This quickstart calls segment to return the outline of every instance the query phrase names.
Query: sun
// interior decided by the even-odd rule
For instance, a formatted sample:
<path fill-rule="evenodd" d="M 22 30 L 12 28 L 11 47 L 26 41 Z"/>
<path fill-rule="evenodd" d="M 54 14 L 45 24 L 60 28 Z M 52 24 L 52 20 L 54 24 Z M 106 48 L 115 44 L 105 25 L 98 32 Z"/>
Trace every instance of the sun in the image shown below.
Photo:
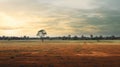
<path fill-rule="evenodd" d="M 22 21 L 15 18 L 4 13 L 0 13 L 0 29 L 1 27 L 0 34 L 4 33 L 3 34 L 3 35 L 10 36 L 16 35 L 20 33 L 19 29 L 17 28 L 21 28 L 20 29 L 24 26 L 24 22 L 22 22 Z"/>
<path fill-rule="evenodd" d="M 13 17 L 3 13 L 0 13 L 0 18 L 1 18 L 0 22 L 1 20 L 1 25 L 5 27 L 18 27 L 23 25 L 25 23 L 20 20 L 17 20 L 17 19 Z"/>

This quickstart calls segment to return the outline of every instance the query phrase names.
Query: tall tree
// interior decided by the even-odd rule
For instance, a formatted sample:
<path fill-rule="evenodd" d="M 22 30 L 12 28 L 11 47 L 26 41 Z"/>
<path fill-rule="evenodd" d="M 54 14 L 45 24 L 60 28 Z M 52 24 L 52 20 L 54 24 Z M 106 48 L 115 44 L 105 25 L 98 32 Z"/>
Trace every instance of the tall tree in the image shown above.
<path fill-rule="evenodd" d="M 43 30 L 39 30 L 37 34 L 37 37 L 38 35 L 41 39 L 43 43 L 44 42 L 44 38 L 46 34 L 47 36 L 47 32 L 46 31 L 42 29 Z"/>

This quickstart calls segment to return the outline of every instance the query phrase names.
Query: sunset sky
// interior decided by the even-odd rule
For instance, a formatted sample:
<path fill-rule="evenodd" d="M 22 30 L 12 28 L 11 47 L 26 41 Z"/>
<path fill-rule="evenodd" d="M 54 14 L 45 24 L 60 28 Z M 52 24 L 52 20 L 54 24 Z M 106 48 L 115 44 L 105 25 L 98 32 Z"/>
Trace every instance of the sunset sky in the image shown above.
<path fill-rule="evenodd" d="M 9 36 L 25 36 L 23 35 L 32 36 L 36 36 L 37 31 L 41 29 L 45 29 L 47 32 L 49 37 L 50 36 L 62 36 L 70 34 L 73 35 L 83 35 L 81 34 L 87 35 L 91 34 L 98 35 L 117 35 L 117 37 L 120 33 L 120 0 L 0 0 L 0 36 L 4 36 L 2 35 Z"/>

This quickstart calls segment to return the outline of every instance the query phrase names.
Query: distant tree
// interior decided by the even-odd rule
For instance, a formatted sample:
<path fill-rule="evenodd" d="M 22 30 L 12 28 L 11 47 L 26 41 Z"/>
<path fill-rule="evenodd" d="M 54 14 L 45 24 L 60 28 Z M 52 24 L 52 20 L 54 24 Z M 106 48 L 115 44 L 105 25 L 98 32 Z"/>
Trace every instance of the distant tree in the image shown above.
<path fill-rule="evenodd" d="M 73 38 L 73 40 L 78 40 L 78 36 L 75 35 Z"/>
<path fill-rule="evenodd" d="M 93 35 L 90 35 L 90 38 L 93 39 Z"/>
<path fill-rule="evenodd" d="M 62 40 L 66 40 L 66 37 L 64 36 L 63 35 Z"/>
<path fill-rule="evenodd" d="M 101 36 L 100 34 L 99 39 L 104 39 L 102 35 Z"/>
<path fill-rule="evenodd" d="M 39 30 L 37 34 L 37 37 L 38 35 L 41 39 L 43 43 L 44 41 L 44 36 L 48 34 L 47 33 L 46 31 L 42 29 L 43 30 Z"/>
<path fill-rule="evenodd" d="M 29 36 L 24 36 L 22 39 L 27 40 L 25 39 L 29 39 Z"/>
<path fill-rule="evenodd" d="M 70 40 L 71 39 L 71 35 L 68 35 L 68 39 Z"/>
<path fill-rule="evenodd" d="M 113 34 L 111 37 L 112 40 L 116 38 Z"/>
<path fill-rule="evenodd" d="M 84 40 L 85 38 L 84 34 L 83 36 L 82 34 L 81 39 Z"/>

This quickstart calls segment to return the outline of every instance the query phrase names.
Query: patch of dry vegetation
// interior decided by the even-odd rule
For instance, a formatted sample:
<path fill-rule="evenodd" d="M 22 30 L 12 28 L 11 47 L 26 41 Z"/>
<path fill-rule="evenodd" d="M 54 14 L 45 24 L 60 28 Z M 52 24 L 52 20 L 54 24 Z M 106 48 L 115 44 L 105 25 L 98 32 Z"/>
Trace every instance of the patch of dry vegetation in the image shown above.
<path fill-rule="evenodd" d="M 65 43 L 47 43 L 49 42 L 42 43 L 39 41 L 22 42 L 12 41 L 7 41 L 5 42 L 1 41 L 0 44 L 0 67 L 34 67 L 68 67 L 102 67 L 110 67 L 114 66 L 115 67 L 119 67 L 120 61 L 120 44 L 118 43 L 82 43 L 76 42 L 78 43 L 73 42 Z"/>

